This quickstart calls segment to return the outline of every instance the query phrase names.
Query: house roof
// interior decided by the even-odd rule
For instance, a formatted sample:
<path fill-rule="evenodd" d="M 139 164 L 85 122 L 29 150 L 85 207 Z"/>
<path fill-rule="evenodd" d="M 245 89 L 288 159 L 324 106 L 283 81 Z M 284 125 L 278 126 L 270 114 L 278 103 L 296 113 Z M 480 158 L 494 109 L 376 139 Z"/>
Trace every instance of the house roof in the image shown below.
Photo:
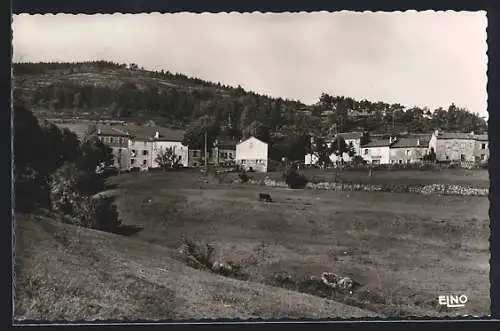
<path fill-rule="evenodd" d="M 124 129 L 136 140 L 147 140 L 168 141 L 172 141 L 181 142 L 184 137 L 185 131 L 183 130 L 174 129 L 157 126 L 145 126 L 131 125 L 127 125 Z M 154 138 L 157 131 L 159 132 L 159 138 Z"/>
<path fill-rule="evenodd" d="M 233 140 L 227 139 L 221 139 L 217 140 L 217 147 L 221 149 L 235 149 L 237 142 Z"/>
<path fill-rule="evenodd" d="M 347 132 L 343 133 L 339 133 L 339 134 L 343 139 L 348 140 L 361 139 L 363 136 L 363 132 Z"/>
<path fill-rule="evenodd" d="M 253 136 L 252 136 L 248 138 L 239 142 L 237 145 L 239 145 L 251 139 L 257 140 L 257 141 L 267 145 L 267 143 Z"/>
<path fill-rule="evenodd" d="M 483 134 L 481 135 L 475 135 L 475 139 L 479 141 L 488 141 L 488 136 L 487 134 Z"/>
<path fill-rule="evenodd" d="M 396 141 L 391 147 L 392 148 L 427 148 L 429 143 L 429 139 L 426 139 L 426 137 L 404 137 L 406 138 L 401 138 Z"/>
<path fill-rule="evenodd" d="M 106 125 L 99 124 L 98 126 L 97 124 L 98 135 L 113 136 L 128 136 L 128 134 L 126 130 L 126 127 L 122 126 Z"/>
<path fill-rule="evenodd" d="M 372 140 L 362 146 L 363 148 L 382 147 L 390 147 L 394 142 L 390 143 L 389 139 L 375 139 L 377 140 Z"/>
<path fill-rule="evenodd" d="M 451 132 L 438 132 L 437 139 L 448 139 L 471 140 L 486 141 L 488 140 L 488 136 L 487 134 L 483 134 L 479 135 L 471 133 Z"/>

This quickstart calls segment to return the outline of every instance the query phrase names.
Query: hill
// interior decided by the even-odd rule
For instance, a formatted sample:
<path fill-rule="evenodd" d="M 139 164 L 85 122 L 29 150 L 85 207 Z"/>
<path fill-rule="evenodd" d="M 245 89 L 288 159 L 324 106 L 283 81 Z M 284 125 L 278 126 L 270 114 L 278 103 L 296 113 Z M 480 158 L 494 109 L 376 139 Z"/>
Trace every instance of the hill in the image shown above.
<path fill-rule="evenodd" d="M 402 131 L 417 132 L 430 131 L 436 128 L 447 131 L 475 132 L 480 133 L 486 130 L 486 122 L 480 117 L 452 104 L 448 107 L 431 110 L 427 108 L 407 107 L 397 104 L 390 104 L 380 101 L 356 100 L 350 97 L 321 94 L 314 105 L 306 105 L 299 101 L 274 98 L 245 90 L 239 86 L 234 87 L 164 71 L 147 71 L 134 64 L 128 65 L 102 61 L 79 63 L 14 63 L 14 94 L 16 100 L 24 102 L 39 116 L 44 116 L 128 119 L 136 121 L 154 120 L 163 124 L 184 127 L 203 116 L 212 116 L 219 125 L 230 124 L 241 132 L 256 122 L 274 132 L 300 134 L 312 132 L 319 134 L 329 133 L 334 125 L 340 131 L 365 129 L 373 132 Z"/>
<path fill-rule="evenodd" d="M 374 313 L 326 299 L 251 282 L 245 282 L 193 269 L 181 262 L 175 250 L 131 238 L 59 223 L 47 217 L 19 213 L 16 217 L 16 255 L 15 259 L 16 293 L 14 316 L 16 320 L 63 320 L 144 319 L 151 320 L 168 319 L 257 318 L 321 318 L 374 316 Z"/>

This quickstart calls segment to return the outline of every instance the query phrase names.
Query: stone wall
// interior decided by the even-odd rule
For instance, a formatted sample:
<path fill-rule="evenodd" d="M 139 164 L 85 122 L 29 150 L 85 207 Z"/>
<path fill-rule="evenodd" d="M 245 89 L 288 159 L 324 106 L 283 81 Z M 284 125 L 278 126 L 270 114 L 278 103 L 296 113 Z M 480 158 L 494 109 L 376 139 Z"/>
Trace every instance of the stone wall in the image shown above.
<path fill-rule="evenodd" d="M 472 196 L 488 196 L 490 190 L 486 188 L 475 188 L 467 186 L 459 185 L 431 184 L 432 185 L 417 185 L 413 186 L 396 184 L 381 185 L 369 184 L 354 184 L 327 182 L 321 182 L 319 183 L 307 183 L 306 188 L 307 189 L 343 191 L 354 191 L 377 192 L 389 192 L 404 193 L 427 194 L 455 195 Z M 250 180 L 249 184 L 271 187 L 287 188 L 289 186 L 283 181 L 275 181 L 267 178 L 263 180 Z"/>

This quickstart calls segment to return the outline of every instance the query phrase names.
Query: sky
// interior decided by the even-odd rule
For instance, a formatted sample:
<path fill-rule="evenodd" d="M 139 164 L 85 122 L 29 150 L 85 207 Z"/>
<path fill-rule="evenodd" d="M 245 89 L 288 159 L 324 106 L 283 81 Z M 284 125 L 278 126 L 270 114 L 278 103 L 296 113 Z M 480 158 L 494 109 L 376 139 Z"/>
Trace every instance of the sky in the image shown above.
<path fill-rule="evenodd" d="M 323 12 L 309 13 L 238 13 L 202 14 L 180 13 L 174 14 L 50 15 L 13 15 L 13 62 L 108 60 L 121 63 L 135 63 L 147 69 L 165 70 L 233 86 L 241 85 L 245 89 L 271 96 L 299 100 L 309 105 L 317 102 L 321 93 L 349 96 L 358 100 L 383 101 L 412 107 L 447 108 L 451 103 L 487 117 L 487 75 L 486 12 L 451 12 L 417 11 L 376 13 L 343 11 L 334 13 Z"/>

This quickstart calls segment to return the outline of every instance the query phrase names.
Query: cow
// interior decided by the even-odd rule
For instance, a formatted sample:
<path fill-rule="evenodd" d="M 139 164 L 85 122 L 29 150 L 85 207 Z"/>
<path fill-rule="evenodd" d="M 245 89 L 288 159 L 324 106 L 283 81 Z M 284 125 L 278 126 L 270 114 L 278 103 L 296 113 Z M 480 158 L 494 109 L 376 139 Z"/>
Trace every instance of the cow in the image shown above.
<path fill-rule="evenodd" d="M 272 198 L 271 198 L 270 194 L 264 193 L 259 193 L 259 201 L 272 202 L 273 202 Z"/>

